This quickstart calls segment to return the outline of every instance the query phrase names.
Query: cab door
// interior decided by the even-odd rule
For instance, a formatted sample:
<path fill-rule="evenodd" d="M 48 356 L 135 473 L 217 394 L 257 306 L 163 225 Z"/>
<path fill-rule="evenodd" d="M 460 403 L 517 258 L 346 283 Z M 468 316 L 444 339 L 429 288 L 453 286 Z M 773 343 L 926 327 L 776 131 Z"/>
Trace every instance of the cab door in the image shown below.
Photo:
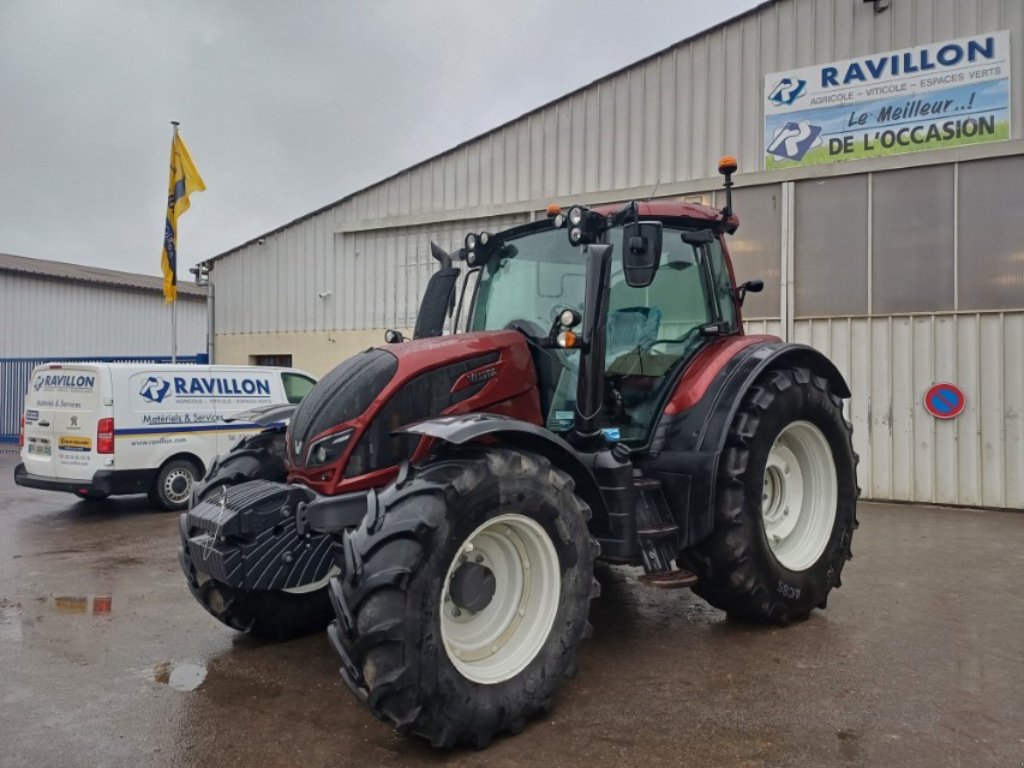
<path fill-rule="evenodd" d="M 660 265 L 651 284 L 642 288 L 632 288 L 626 283 L 621 264 L 621 230 L 613 230 L 613 257 L 607 335 L 606 376 L 611 404 L 606 422 L 619 430 L 620 439 L 637 444 L 645 443 L 658 414 L 659 404 L 675 376 L 697 352 L 718 335 L 736 332 L 736 312 L 729 279 L 717 238 L 709 230 L 683 230 L 665 228 Z"/>

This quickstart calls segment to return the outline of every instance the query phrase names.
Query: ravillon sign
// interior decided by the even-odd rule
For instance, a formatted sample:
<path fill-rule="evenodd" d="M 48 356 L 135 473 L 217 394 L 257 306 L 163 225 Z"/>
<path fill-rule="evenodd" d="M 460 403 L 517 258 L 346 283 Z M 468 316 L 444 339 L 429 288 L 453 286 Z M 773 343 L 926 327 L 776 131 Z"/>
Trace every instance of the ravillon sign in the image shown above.
<path fill-rule="evenodd" d="M 765 169 L 819 164 L 1001 140 L 1010 139 L 1010 32 L 1001 31 L 767 75 L 765 79 Z"/>

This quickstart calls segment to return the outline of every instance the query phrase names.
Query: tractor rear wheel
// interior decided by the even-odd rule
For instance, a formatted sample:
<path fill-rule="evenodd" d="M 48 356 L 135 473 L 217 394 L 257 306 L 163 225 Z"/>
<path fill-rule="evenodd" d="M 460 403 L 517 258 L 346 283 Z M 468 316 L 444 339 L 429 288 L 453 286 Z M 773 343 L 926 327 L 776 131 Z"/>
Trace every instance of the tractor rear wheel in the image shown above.
<path fill-rule="evenodd" d="M 287 590 L 247 590 L 230 587 L 213 578 L 188 556 L 188 547 L 182 547 L 182 557 L 187 558 L 186 572 L 193 595 L 207 611 L 225 625 L 258 638 L 278 641 L 322 631 L 333 617 L 327 590 L 328 579 Z M 260 432 L 241 441 L 227 454 L 217 458 L 193 497 L 193 504 L 214 496 L 221 488 L 256 479 L 284 482 L 287 474 L 284 458 L 284 432 Z M 187 514 L 182 516 L 182 525 L 186 526 Z M 187 537 L 192 532 L 183 530 L 183 536 Z"/>
<path fill-rule="evenodd" d="M 343 573 L 331 581 L 330 593 L 337 617 L 327 632 L 343 660 L 342 674 L 348 685 L 379 717 L 391 721 L 400 732 L 419 734 L 442 748 L 465 743 L 482 749 L 500 732 L 519 732 L 531 716 L 548 710 L 560 682 L 574 674 L 577 646 L 589 632 L 588 604 L 598 591 L 592 567 L 598 548 L 588 531 L 589 508 L 575 493 L 572 479 L 537 454 L 502 447 L 439 461 L 416 470 L 381 495 L 383 512 L 365 517 L 360 527 L 345 536 Z"/>
<path fill-rule="evenodd" d="M 830 590 L 840 585 L 840 572 L 851 555 L 851 538 L 856 525 L 856 455 L 851 444 L 851 425 L 844 419 L 841 399 L 831 392 L 826 379 L 805 368 L 770 370 L 746 393 L 730 427 L 717 478 L 714 530 L 709 538 L 681 554 L 680 561 L 700 577 L 694 590 L 711 604 L 739 618 L 783 625 L 807 618 L 814 607 L 824 608 Z"/>

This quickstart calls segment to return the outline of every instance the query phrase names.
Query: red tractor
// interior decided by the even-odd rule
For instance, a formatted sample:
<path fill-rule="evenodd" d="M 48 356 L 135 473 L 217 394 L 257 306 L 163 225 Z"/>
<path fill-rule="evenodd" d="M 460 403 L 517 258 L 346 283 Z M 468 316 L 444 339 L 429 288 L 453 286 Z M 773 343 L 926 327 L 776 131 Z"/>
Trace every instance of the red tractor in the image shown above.
<path fill-rule="evenodd" d="M 485 745 L 498 733 L 519 731 L 530 717 L 549 708 L 559 684 L 573 674 L 578 646 L 589 632 L 588 605 L 598 594 L 594 560 L 643 567 L 645 582 L 661 587 L 690 587 L 709 603 L 738 617 L 781 625 L 807 618 L 839 583 L 856 525 L 856 461 L 841 401 L 851 394 L 836 366 L 815 350 L 767 336 L 744 336 L 740 312 L 745 293 L 762 289 L 760 280 L 736 286 L 724 238 L 739 226 L 728 197 L 735 160 L 725 158 L 726 208 L 661 201 L 547 212 L 549 217 L 498 233 L 469 234 L 455 257 L 464 270 L 435 245 L 441 267 L 427 286 L 412 342 L 389 330 L 386 345 L 350 357 L 321 380 L 296 410 L 285 433 L 280 409 L 265 419 L 279 424 L 218 462 L 182 523 L 181 562 L 193 593 L 212 614 L 234 628 L 279 638 L 326 625 L 347 685 L 379 716 L 440 746 Z M 444 323 L 463 331 L 441 335 Z"/>

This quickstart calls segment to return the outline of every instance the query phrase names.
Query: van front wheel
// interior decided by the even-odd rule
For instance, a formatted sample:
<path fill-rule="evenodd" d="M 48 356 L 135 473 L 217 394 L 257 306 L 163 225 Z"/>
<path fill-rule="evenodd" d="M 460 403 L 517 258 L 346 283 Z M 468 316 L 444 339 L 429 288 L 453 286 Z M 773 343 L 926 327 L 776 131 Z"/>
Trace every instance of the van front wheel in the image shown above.
<path fill-rule="evenodd" d="M 160 469 L 148 494 L 151 503 L 168 511 L 179 511 L 187 507 L 194 487 L 201 477 L 202 473 L 193 462 L 185 459 L 174 459 L 164 464 Z"/>

